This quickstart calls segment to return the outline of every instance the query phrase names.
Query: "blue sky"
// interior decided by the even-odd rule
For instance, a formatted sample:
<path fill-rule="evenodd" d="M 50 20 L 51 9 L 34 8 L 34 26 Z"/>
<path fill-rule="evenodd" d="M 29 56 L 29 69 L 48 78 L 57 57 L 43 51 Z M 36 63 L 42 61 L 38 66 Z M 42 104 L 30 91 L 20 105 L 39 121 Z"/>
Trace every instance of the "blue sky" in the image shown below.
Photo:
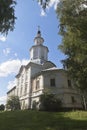
<path fill-rule="evenodd" d="M 48 56 L 49 60 L 56 64 L 58 68 L 62 68 L 61 60 L 64 59 L 64 55 L 62 54 L 60 50 L 58 50 L 58 46 L 61 42 L 61 38 L 59 34 L 58 36 L 58 24 L 59 24 L 55 11 L 54 7 L 55 9 L 56 2 L 54 2 L 59 0 L 51 0 L 50 7 L 44 17 L 44 13 L 41 10 L 40 6 L 37 4 L 36 0 L 18 0 L 15 10 L 17 11 L 15 13 L 17 18 L 14 31 L 13 32 L 9 32 L 7 38 L 4 38 L 6 37 L 0 35 L 0 104 L 5 103 L 6 99 L 6 95 L 7 91 L 15 85 L 15 76 L 18 72 L 19 69 L 22 64 L 27 64 L 29 60 L 29 49 L 34 43 L 33 41 L 35 36 L 36 36 L 38 26 L 40 26 L 40 31 L 41 29 L 42 36 L 44 39 L 45 40 L 44 45 L 48 47 L 49 48 L 49 52 Z"/>

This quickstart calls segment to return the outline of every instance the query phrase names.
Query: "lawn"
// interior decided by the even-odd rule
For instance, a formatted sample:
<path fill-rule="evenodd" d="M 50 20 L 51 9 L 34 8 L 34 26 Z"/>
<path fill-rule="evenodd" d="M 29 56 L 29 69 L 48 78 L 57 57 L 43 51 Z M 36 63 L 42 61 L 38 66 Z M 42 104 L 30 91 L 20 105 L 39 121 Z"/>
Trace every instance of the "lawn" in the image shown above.
<path fill-rule="evenodd" d="M 24 111 L 17 111 L 5 112 L 1 112 L 0 115 L 0 130 L 87 130 L 87 112 L 82 111 L 70 112 L 47 112 L 33 111 L 28 110 Z"/>

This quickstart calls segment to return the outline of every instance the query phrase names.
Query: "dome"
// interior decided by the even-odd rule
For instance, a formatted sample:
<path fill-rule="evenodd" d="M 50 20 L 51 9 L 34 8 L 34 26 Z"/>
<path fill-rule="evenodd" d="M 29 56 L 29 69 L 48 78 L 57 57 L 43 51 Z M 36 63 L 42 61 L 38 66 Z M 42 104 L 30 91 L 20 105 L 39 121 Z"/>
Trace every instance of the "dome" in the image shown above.
<path fill-rule="evenodd" d="M 35 36 L 34 41 L 35 45 L 42 45 L 44 41 L 44 40 L 41 36 L 41 31 L 39 29 L 37 32 L 36 38 Z"/>
<path fill-rule="evenodd" d="M 43 67 L 42 65 L 43 69 L 48 69 L 49 68 L 56 67 L 56 65 L 50 61 L 46 61 L 43 65 Z"/>

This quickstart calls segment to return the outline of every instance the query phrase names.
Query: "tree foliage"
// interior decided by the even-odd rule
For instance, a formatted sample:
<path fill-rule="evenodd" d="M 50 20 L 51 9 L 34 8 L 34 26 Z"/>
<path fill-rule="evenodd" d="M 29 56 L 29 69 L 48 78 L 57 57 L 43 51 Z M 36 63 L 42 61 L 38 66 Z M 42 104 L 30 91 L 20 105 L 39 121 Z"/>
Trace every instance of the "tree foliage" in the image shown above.
<path fill-rule="evenodd" d="M 14 7 L 15 9 L 16 1 L 14 0 L 0 0 L 0 32 L 4 34 L 8 34 L 8 31 L 13 31 L 16 17 L 15 16 L 15 12 Z"/>
<path fill-rule="evenodd" d="M 20 108 L 20 104 L 19 97 L 17 96 L 11 96 L 8 100 L 6 106 L 7 109 L 14 110 L 19 110 Z"/>
<path fill-rule="evenodd" d="M 61 0 L 59 4 L 58 5 L 57 11 L 57 15 L 60 21 L 60 30 L 59 34 L 62 35 L 62 43 L 59 47 L 66 56 L 67 56 L 65 60 L 62 60 L 62 61 L 64 65 L 75 81 L 76 85 L 83 91 L 87 90 L 87 0 Z"/>
<path fill-rule="evenodd" d="M 41 95 L 40 100 L 40 104 L 41 102 L 40 108 L 41 110 L 52 111 L 58 111 L 60 108 L 62 104 L 60 99 L 57 98 L 56 95 L 52 94 L 44 93 L 45 94 Z"/>
<path fill-rule="evenodd" d="M 0 111 L 3 111 L 5 109 L 5 105 L 3 104 L 1 104 L 0 107 Z"/>

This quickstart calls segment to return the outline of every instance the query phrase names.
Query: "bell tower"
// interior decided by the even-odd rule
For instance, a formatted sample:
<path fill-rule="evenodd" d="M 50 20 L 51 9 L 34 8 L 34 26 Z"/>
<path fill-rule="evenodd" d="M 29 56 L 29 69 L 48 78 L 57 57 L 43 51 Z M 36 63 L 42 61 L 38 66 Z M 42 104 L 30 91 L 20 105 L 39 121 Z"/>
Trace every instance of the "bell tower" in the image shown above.
<path fill-rule="evenodd" d="M 34 62 L 39 64 L 43 64 L 44 62 L 48 60 L 48 51 L 49 53 L 48 47 L 47 47 L 43 45 L 44 41 L 44 40 L 41 36 L 41 32 L 39 26 L 38 29 L 35 39 L 34 37 L 34 41 L 35 45 L 33 45 L 30 49 L 30 58 L 31 62 Z"/>

